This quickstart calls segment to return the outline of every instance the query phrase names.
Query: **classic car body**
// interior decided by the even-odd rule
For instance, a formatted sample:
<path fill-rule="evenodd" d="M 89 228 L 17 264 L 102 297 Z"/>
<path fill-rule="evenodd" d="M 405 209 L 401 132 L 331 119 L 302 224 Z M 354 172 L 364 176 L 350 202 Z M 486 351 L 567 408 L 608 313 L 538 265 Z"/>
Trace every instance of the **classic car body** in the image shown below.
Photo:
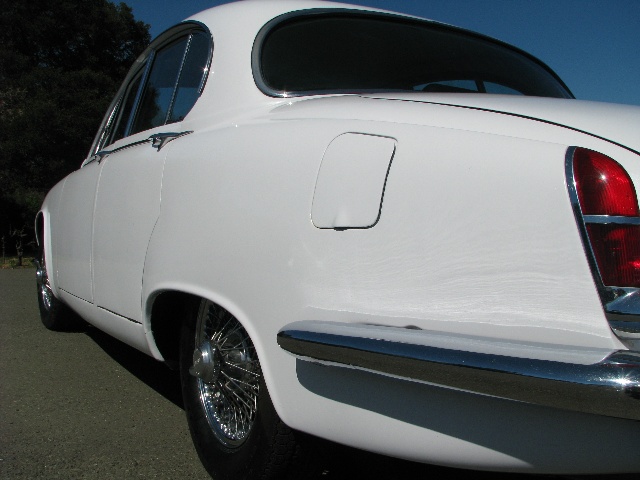
<path fill-rule="evenodd" d="M 212 8 L 161 34 L 135 65 L 112 104 L 85 163 L 50 191 L 35 222 L 43 257 L 38 271 L 41 312 L 48 328 L 63 328 L 63 306 L 68 306 L 93 325 L 182 372 L 186 406 L 197 448 L 213 476 L 254 475 L 254 470 L 216 470 L 203 430 L 212 429 L 224 460 L 254 440 L 265 400 L 286 426 L 347 445 L 415 461 L 466 468 L 537 473 L 611 473 L 640 471 L 640 329 L 638 321 L 638 212 L 634 186 L 640 182 L 640 108 L 575 100 L 555 74 L 535 58 L 497 41 L 437 23 L 346 5 L 309 1 L 248 1 Z M 518 95 L 490 94 L 488 79 L 477 94 L 443 78 L 407 81 L 408 89 L 324 75 L 344 38 L 339 36 L 341 20 L 392 25 L 391 31 L 434 30 L 447 41 L 457 38 L 503 52 L 535 73 L 545 87 Z M 381 61 L 363 76 L 396 81 L 410 70 L 410 62 L 396 45 L 385 49 L 370 37 Z M 151 65 L 177 45 L 178 82 L 167 87 Z M 216 337 L 224 328 L 213 317 L 232 319 L 238 343 L 233 363 Z M 314 31 L 328 54 L 309 59 L 293 40 Z M 245 415 L 240 425 L 222 417 L 231 410 L 216 399 L 239 392 Z M 146 93 L 156 77 L 154 108 L 165 102 L 167 110 L 144 115 Z M 610 172 L 620 182 L 592 196 L 589 185 Z M 248 388 L 215 385 L 242 363 L 244 377 L 233 377 Z M 515 94 L 515 84 L 497 91 Z M 364 54 L 340 58 L 342 65 Z"/>

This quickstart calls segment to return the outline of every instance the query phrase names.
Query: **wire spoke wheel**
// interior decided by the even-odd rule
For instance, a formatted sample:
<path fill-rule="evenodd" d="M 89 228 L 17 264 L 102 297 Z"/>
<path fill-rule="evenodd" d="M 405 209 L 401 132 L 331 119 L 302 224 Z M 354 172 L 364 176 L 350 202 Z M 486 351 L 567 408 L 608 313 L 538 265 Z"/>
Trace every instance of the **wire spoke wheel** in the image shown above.
<path fill-rule="evenodd" d="M 260 389 L 261 370 L 255 348 L 248 334 L 236 318 L 226 311 L 209 302 L 202 302 L 198 314 L 195 332 L 195 348 L 193 354 L 193 363 L 188 372 L 196 377 L 198 394 L 206 418 L 213 433 L 222 444 L 229 448 L 241 446 L 249 435 L 256 419 Z"/>
<path fill-rule="evenodd" d="M 79 326 L 79 322 L 72 312 L 56 297 L 52 289 L 51 282 L 48 273 L 43 249 L 35 260 L 36 266 L 36 277 L 38 301 L 41 321 L 47 329 L 55 331 L 67 331 L 75 329 Z"/>
<path fill-rule="evenodd" d="M 36 276 L 38 289 L 38 293 L 42 306 L 46 311 L 50 311 L 52 309 L 53 301 L 53 295 L 43 256 L 36 263 Z"/>
<path fill-rule="evenodd" d="M 180 350 L 180 371 L 185 409 L 191 435 L 200 459 L 209 474 L 217 480 L 272 480 L 288 478 L 306 478 L 308 462 L 302 462 L 304 446 L 297 441 L 297 435 L 279 417 L 271 399 L 255 347 L 247 331 L 231 312 L 207 299 L 195 298 L 185 306 L 185 316 L 181 329 Z"/>

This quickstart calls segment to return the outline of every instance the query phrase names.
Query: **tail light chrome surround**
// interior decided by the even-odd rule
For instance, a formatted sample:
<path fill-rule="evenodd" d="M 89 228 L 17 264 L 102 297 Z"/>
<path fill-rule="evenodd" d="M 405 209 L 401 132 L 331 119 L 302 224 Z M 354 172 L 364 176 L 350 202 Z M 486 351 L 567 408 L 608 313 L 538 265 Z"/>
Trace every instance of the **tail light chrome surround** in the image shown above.
<path fill-rule="evenodd" d="M 607 215 L 584 213 L 580 201 L 574 165 L 577 153 L 591 152 L 580 147 L 570 147 L 566 152 L 565 168 L 568 192 L 589 265 L 610 327 L 617 336 L 635 350 L 640 350 L 640 290 L 639 286 L 612 285 L 605 281 L 600 268 L 592 239 L 594 232 L 608 226 L 614 231 L 618 225 L 621 230 L 632 228 L 640 228 L 640 215 Z"/>

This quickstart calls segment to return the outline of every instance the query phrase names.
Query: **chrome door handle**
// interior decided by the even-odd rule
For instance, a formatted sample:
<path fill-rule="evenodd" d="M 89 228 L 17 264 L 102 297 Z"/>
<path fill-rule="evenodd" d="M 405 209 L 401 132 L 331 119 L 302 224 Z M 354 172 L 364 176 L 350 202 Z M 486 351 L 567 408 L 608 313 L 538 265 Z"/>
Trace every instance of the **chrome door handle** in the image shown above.
<path fill-rule="evenodd" d="M 168 143 L 173 140 L 180 137 L 194 132 L 192 131 L 185 131 L 183 132 L 172 132 L 160 133 L 152 135 L 148 138 L 151 140 L 151 146 L 159 151 L 162 148 Z"/>

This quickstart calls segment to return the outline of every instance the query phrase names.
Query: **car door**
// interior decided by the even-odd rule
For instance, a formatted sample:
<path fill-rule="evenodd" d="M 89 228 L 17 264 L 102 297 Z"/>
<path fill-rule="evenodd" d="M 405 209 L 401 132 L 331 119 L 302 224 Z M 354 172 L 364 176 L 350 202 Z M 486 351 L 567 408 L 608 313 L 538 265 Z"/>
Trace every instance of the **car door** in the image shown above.
<path fill-rule="evenodd" d="M 146 64 L 132 79 L 122 102 L 122 111 L 113 130 L 111 144 L 98 154 L 102 165 L 95 202 L 93 229 L 93 266 L 94 302 L 99 309 L 141 323 L 141 298 L 143 270 L 147 246 L 160 210 L 162 177 L 165 158 L 170 147 L 165 147 L 171 140 L 189 133 L 181 130 L 181 121 L 191 108 L 201 91 L 210 56 L 210 36 L 198 30 L 178 33 L 152 51 Z"/>
<path fill-rule="evenodd" d="M 100 165 L 96 162 L 87 162 L 79 169 L 68 176 L 65 180 L 59 205 L 58 211 L 64 213 L 56 216 L 52 246 L 55 259 L 55 270 L 50 273 L 56 275 L 56 285 L 61 289 L 86 302 L 93 302 L 93 296 L 91 262 L 92 238 L 92 224 L 95 194 L 100 173 Z"/>

